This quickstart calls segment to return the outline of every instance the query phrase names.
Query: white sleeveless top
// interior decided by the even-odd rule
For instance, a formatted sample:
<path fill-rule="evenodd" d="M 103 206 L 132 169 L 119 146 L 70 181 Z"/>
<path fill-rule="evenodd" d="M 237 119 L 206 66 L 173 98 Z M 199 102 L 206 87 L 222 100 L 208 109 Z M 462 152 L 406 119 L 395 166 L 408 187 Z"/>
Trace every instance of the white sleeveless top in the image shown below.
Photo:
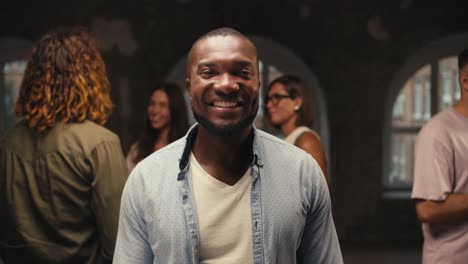
<path fill-rule="evenodd" d="M 303 134 L 307 132 L 310 132 L 314 134 L 320 141 L 320 136 L 313 130 L 308 127 L 304 126 L 299 126 L 301 127 L 298 127 L 289 135 L 283 140 L 287 141 L 289 143 L 294 145 L 298 138 Z"/>

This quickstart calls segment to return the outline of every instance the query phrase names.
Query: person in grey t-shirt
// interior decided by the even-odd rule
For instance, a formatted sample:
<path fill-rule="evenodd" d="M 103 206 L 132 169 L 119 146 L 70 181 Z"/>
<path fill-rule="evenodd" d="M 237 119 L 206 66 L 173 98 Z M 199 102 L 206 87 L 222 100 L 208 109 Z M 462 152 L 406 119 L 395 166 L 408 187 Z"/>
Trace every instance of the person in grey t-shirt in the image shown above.
<path fill-rule="evenodd" d="M 458 57 L 459 71 L 459 79 L 461 91 L 461 100 L 452 107 L 437 114 L 423 127 L 417 139 L 415 151 L 415 158 L 414 181 L 412 196 L 415 202 L 417 215 L 422 224 L 425 241 L 423 251 L 423 264 L 437 263 L 456 264 L 466 263 L 468 258 L 468 127 L 468 50 L 464 50 Z"/>

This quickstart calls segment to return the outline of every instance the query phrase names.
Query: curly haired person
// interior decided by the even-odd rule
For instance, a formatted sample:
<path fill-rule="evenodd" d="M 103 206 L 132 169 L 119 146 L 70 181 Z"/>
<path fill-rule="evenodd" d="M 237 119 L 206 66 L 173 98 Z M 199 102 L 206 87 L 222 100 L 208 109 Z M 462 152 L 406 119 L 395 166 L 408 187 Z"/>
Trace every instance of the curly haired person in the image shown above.
<path fill-rule="evenodd" d="M 0 143 L 0 248 L 0 254 L 6 263 L 103 263 L 110 262 L 114 251 L 121 194 L 127 177 L 127 168 L 118 136 L 102 126 L 107 120 L 111 112 L 110 85 L 103 60 L 94 42 L 84 28 L 76 27 L 68 30 L 63 29 L 52 31 L 44 35 L 33 48 L 27 66 L 15 110 L 21 121 L 8 131 Z"/>

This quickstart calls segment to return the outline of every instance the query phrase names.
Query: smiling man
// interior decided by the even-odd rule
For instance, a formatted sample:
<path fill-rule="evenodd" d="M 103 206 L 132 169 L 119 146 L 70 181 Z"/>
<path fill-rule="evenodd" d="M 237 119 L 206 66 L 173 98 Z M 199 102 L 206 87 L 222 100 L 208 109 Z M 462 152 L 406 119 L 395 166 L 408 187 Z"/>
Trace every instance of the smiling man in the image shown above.
<path fill-rule="evenodd" d="M 260 83 L 257 51 L 253 43 L 241 33 L 229 28 L 221 28 L 212 31 L 198 39 L 193 45 L 188 58 L 186 86 L 191 99 L 193 113 L 198 123 L 191 128 L 186 137 L 153 154 L 138 164 L 131 174 L 124 190 L 114 263 L 343 263 L 331 212 L 331 207 L 327 186 L 319 166 L 312 157 L 303 151 L 253 127 L 252 123 L 258 109 Z"/>

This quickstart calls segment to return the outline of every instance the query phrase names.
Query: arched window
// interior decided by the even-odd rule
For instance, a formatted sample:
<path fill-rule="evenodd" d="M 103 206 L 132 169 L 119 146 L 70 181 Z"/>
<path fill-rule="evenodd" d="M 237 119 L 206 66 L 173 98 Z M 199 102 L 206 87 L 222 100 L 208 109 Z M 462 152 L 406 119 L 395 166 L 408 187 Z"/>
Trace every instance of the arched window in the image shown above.
<path fill-rule="evenodd" d="M 391 198 L 409 198 L 413 181 L 414 147 L 415 141 L 421 127 L 435 114 L 451 106 L 460 99 L 460 89 L 458 79 L 458 71 L 457 56 L 459 52 L 465 48 L 464 44 L 468 42 L 468 34 L 460 34 L 437 41 L 420 50 L 404 65 L 394 78 L 390 88 L 391 93 L 386 107 L 386 120 L 384 132 L 384 171 L 383 175 L 384 197 Z"/>
<path fill-rule="evenodd" d="M 266 85 L 275 78 L 285 73 L 297 75 L 301 77 L 311 91 L 314 108 L 315 117 L 314 124 L 314 129 L 320 134 L 322 142 L 327 153 L 329 153 L 328 123 L 326 109 L 326 101 L 318 81 L 315 75 L 303 61 L 288 49 L 271 40 L 265 39 L 254 36 L 250 38 L 255 44 L 257 48 L 260 61 L 260 77 L 261 85 L 260 90 L 261 96 L 265 91 Z M 178 83 L 181 87 L 185 87 L 186 69 L 187 60 L 185 55 L 174 67 L 166 79 Z M 263 96 L 260 97 L 260 108 L 255 121 L 256 126 L 264 129 L 263 112 Z"/>
<path fill-rule="evenodd" d="M 13 112 L 13 108 L 17 98 L 24 71 L 26 67 L 27 57 L 30 51 L 31 45 L 29 42 L 16 39 L 4 38 L 0 38 L 0 99 L 2 102 L 2 106 L 0 109 L 0 134 L 3 134 L 4 131 L 12 126 L 18 120 Z"/>

